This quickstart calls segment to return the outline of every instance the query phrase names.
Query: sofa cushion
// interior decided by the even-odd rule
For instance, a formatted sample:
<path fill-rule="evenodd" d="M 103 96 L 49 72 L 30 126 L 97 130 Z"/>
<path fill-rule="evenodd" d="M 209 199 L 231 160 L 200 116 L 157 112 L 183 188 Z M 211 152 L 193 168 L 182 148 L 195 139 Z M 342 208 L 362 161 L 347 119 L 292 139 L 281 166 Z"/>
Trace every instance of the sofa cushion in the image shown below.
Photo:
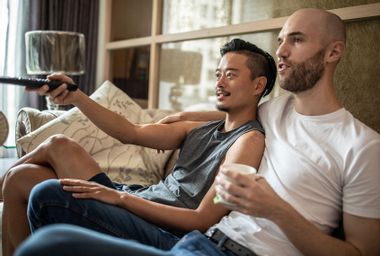
<path fill-rule="evenodd" d="M 40 127 L 34 131 L 17 140 L 18 147 L 27 153 L 31 151 L 47 138 L 55 134 L 63 134 L 77 141 L 98 163 L 104 172 L 108 174 L 112 180 L 122 183 L 148 185 L 158 182 L 165 175 L 164 170 L 165 164 L 173 151 L 168 151 L 158 154 L 156 150 L 128 144 L 124 144 L 106 134 L 98 128 L 84 115 L 76 107 L 63 114 Z M 137 123 L 149 123 L 153 122 L 152 117 L 142 109 L 127 95 L 107 80 L 103 85 L 96 90 L 90 97 L 95 101 L 113 111 L 122 115 L 132 122 Z"/>
<path fill-rule="evenodd" d="M 60 115 L 66 111 L 56 110 L 48 110 L 40 111 L 40 110 L 28 107 L 24 107 L 18 111 L 16 124 L 15 131 L 15 139 L 16 141 L 20 138 L 30 133 L 46 123 L 56 118 Z M 21 147 L 17 147 L 17 153 L 18 157 L 22 157 L 25 153 Z"/>

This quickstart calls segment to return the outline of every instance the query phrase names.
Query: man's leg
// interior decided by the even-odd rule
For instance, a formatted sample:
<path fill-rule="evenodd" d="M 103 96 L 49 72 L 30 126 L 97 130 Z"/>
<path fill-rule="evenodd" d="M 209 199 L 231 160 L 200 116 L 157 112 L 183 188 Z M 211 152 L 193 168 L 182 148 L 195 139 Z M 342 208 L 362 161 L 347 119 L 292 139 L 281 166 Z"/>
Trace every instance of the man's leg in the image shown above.
<path fill-rule="evenodd" d="M 35 185 L 44 180 L 58 177 L 61 178 L 66 177 L 87 179 L 100 172 L 100 168 L 90 155 L 74 141 L 62 135 L 56 135 L 48 139 L 34 150 L 20 159 L 6 174 L 3 180 L 2 187 L 2 195 L 4 202 L 3 225 L 3 253 L 5 256 L 10 255 L 20 242 L 25 239 L 29 232 L 26 216 L 26 206 L 30 191 Z"/>
<path fill-rule="evenodd" d="M 113 237 L 76 226 L 61 224 L 55 224 L 43 228 L 39 230 L 23 243 L 16 252 L 14 256 L 33 256 L 37 255 L 42 256 L 65 256 L 70 255 L 93 256 L 95 255 L 100 256 L 124 256 L 128 255 L 149 256 L 165 256 L 174 255 L 167 251 L 160 250 L 152 247 L 141 244 L 137 242 Z"/>
<path fill-rule="evenodd" d="M 136 241 L 127 240 L 113 237 L 108 235 L 96 232 L 76 226 L 64 224 L 55 224 L 43 228 L 39 230 L 20 246 L 14 256 L 48 256 L 52 255 L 59 256 L 73 255 L 90 256 L 106 256 L 110 255 L 117 256 L 170 256 L 174 255 L 189 256 L 231 256 L 235 254 L 224 252 L 217 248 L 216 244 L 207 239 L 207 238 L 197 231 L 191 233 L 182 238 L 170 251 L 158 249 L 151 246 L 144 245 Z"/>
<path fill-rule="evenodd" d="M 100 172 L 100 168 L 93 158 L 75 141 L 63 135 L 53 135 L 41 144 L 34 150 L 20 158 L 0 179 L 0 187 L 2 188 L 4 183 L 9 175 L 11 175 L 15 167 L 25 164 L 33 164 L 50 167 L 58 178 L 75 178 L 87 180 Z M 0 189 L 0 199 L 3 199 L 2 190 L 4 189 Z"/>
<path fill-rule="evenodd" d="M 71 193 L 64 191 L 61 184 L 56 180 L 49 180 L 41 183 L 34 187 L 31 193 L 28 208 L 28 216 L 30 225 L 32 232 L 43 226 L 56 223 L 64 223 L 71 224 L 83 227 L 113 236 L 121 238 L 136 240 L 142 243 L 166 250 L 171 248 L 180 238 L 152 224 L 122 208 L 95 200 L 89 199 L 77 199 L 72 197 Z"/>
<path fill-rule="evenodd" d="M 12 255 L 13 252 L 16 246 L 27 237 L 30 232 L 27 220 L 26 212 L 27 206 L 27 199 L 32 188 L 36 184 L 46 179 L 53 178 L 55 177 L 49 168 L 31 164 L 26 164 L 14 168 L 11 175 L 7 175 L 7 181 L 4 185 L 4 198 L 2 222 L 2 245 L 3 255 Z"/>

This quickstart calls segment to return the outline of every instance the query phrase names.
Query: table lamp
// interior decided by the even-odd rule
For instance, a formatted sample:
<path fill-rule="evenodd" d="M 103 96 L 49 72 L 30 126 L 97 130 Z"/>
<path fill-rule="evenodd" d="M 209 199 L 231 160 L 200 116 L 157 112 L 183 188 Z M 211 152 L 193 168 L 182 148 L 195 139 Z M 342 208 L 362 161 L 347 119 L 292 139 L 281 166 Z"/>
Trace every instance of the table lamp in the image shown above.
<path fill-rule="evenodd" d="M 47 31 L 37 30 L 35 31 L 30 31 L 25 33 L 26 53 L 26 66 L 27 74 L 32 75 L 46 75 L 55 72 L 62 72 L 68 75 L 80 75 L 85 73 L 85 39 L 83 34 L 74 32 L 62 31 Z M 58 105 L 50 102 L 46 96 L 48 110 L 49 109 L 58 109 Z"/>

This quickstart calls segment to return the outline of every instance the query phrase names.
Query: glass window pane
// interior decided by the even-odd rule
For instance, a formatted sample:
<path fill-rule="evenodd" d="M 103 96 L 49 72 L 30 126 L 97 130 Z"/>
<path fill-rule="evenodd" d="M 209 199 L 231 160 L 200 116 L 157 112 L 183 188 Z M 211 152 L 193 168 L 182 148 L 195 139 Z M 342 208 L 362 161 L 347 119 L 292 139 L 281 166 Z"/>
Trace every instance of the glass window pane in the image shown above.
<path fill-rule="evenodd" d="M 163 16 L 163 33 L 174 33 L 195 30 L 205 28 L 221 26 L 231 24 L 231 1 L 227 0 L 220 0 L 216 1 L 210 0 L 174 0 L 176 1 L 167 0 L 164 1 Z"/>
<path fill-rule="evenodd" d="M 147 46 L 142 47 L 118 50 L 111 51 L 111 72 L 112 82 L 118 87 L 128 94 L 132 98 L 141 106 L 146 109 L 147 105 L 148 94 L 149 80 L 149 68 L 150 48 L 151 47 Z"/>
<path fill-rule="evenodd" d="M 152 7 L 152 0 L 114 0 L 112 1 L 111 34 L 111 41 L 150 36 L 151 35 Z"/>
<path fill-rule="evenodd" d="M 183 32 L 216 27 L 225 25 L 236 24 L 286 16 L 290 15 L 291 13 L 300 8 L 311 7 L 316 7 L 326 9 L 332 9 L 378 2 L 378 0 L 353 0 L 349 1 L 345 0 L 309 0 L 307 1 L 301 0 L 290 1 L 276 0 L 193 0 L 165 0 L 163 12 L 163 34 Z"/>

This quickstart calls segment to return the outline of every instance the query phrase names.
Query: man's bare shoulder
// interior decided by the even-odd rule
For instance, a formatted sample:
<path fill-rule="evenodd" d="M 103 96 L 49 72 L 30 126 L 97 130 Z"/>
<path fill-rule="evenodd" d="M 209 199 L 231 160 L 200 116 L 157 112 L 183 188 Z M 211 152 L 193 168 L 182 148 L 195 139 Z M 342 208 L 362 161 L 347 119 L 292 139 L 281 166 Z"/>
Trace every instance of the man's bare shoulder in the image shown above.
<path fill-rule="evenodd" d="M 242 135 L 239 139 L 242 142 L 246 141 L 249 142 L 264 142 L 265 140 L 265 136 L 263 132 L 259 130 L 252 130 Z"/>
<path fill-rule="evenodd" d="M 238 138 L 234 144 L 234 147 L 238 147 L 247 151 L 256 151 L 256 150 L 264 147 L 265 145 L 265 136 L 261 131 L 257 130 L 253 130 L 244 134 Z"/>

